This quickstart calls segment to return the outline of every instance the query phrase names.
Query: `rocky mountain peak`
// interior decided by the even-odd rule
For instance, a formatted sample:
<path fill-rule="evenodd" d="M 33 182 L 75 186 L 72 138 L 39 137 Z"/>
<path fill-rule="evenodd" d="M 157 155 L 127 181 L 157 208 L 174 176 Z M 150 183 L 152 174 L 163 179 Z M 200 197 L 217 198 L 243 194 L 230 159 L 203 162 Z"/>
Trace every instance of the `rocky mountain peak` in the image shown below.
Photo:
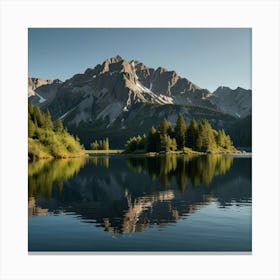
<path fill-rule="evenodd" d="M 228 92 L 232 90 L 230 87 L 224 86 L 220 86 L 212 93 L 216 94 L 222 92 Z"/>
<path fill-rule="evenodd" d="M 58 83 L 58 81 L 61 82 L 61 81 L 57 79 L 55 80 L 47 80 L 40 78 L 29 77 L 28 80 L 28 96 L 34 96 L 36 94 L 35 90 L 45 85 L 50 85 L 54 83 Z"/>
<path fill-rule="evenodd" d="M 229 87 L 221 86 L 220 86 L 213 92 L 213 96 L 211 96 L 210 101 L 217 106 L 218 109 L 223 112 L 226 112 L 238 118 L 242 118 L 247 116 L 251 114 L 252 92 L 251 90 L 246 90 L 240 87 L 238 87 L 234 90 Z"/>
<path fill-rule="evenodd" d="M 123 60 L 124 60 L 120 55 L 116 55 L 116 56 L 109 59 L 111 63 L 114 63 L 119 62 Z"/>
<path fill-rule="evenodd" d="M 167 71 L 166 69 L 162 67 L 158 67 L 155 72 L 155 73 L 159 74 L 158 73 L 160 74 Z"/>

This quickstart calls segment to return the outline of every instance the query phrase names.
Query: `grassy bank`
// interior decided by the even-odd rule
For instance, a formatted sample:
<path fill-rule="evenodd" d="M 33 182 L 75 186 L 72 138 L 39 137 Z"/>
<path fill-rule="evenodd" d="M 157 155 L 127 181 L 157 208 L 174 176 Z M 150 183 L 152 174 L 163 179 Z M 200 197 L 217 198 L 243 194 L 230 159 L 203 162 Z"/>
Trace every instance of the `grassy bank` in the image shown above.
<path fill-rule="evenodd" d="M 154 152 L 147 152 L 144 150 L 136 150 L 132 152 L 124 151 L 124 154 L 129 155 L 144 155 L 149 156 L 168 155 L 198 155 L 217 154 L 240 154 L 245 153 L 234 148 L 232 149 L 226 149 L 220 148 L 213 150 L 209 152 L 201 152 L 193 150 L 190 148 L 185 147 L 183 150 L 177 151 L 172 151 L 164 152 L 166 151 Z"/>
<path fill-rule="evenodd" d="M 124 150 L 115 150 L 111 149 L 109 150 L 84 150 L 84 154 L 120 154 L 124 152 Z"/>

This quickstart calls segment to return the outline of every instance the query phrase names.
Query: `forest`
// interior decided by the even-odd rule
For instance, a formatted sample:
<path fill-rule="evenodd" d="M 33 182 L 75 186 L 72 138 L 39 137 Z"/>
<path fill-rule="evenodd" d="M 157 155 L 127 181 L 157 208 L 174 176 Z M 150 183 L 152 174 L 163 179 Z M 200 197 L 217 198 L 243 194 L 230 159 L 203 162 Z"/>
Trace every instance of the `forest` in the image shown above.
<path fill-rule="evenodd" d="M 188 153 L 194 152 L 209 153 L 214 153 L 237 152 L 229 135 L 227 135 L 223 129 L 217 131 L 213 129 L 208 120 L 204 119 L 197 122 L 193 117 L 188 127 L 182 115 L 179 115 L 174 129 L 168 120 L 164 119 L 163 120 L 157 129 L 153 125 L 150 130 L 148 136 L 144 135 L 140 136 L 140 135 L 132 137 L 128 140 L 125 146 L 126 152 L 169 152 L 182 151 Z"/>
<path fill-rule="evenodd" d="M 45 113 L 40 110 L 39 107 L 33 106 L 29 101 L 28 106 L 28 156 L 29 160 L 39 159 L 44 158 L 59 158 L 72 157 L 79 156 L 83 154 L 84 149 L 83 145 L 81 145 L 78 137 L 75 137 L 68 133 L 67 129 L 63 127 L 62 119 L 57 119 L 53 124 L 50 113 L 48 110 Z"/>
<path fill-rule="evenodd" d="M 197 122 L 194 118 L 190 120 L 188 127 L 182 115 L 179 115 L 174 129 L 171 124 L 167 119 L 163 119 L 159 126 L 156 129 L 153 125 L 148 134 L 139 135 L 130 138 L 125 145 L 125 153 L 173 152 L 196 153 L 229 153 L 238 152 L 233 143 L 229 135 L 227 135 L 223 129 L 217 131 L 213 129 L 208 120 L 204 119 Z M 37 107 L 29 103 L 28 106 L 28 158 L 31 160 L 45 158 L 60 158 L 73 157 L 85 155 L 85 150 L 78 137 L 71 135 L 63 125 L 62 120 L 58 118 L 55 122 L 53 122 L 49 111 L 43 112 Z M 109 138 L 96 140 L 91 143 L 91 150 L 105 150 L 109 151 Z"/>

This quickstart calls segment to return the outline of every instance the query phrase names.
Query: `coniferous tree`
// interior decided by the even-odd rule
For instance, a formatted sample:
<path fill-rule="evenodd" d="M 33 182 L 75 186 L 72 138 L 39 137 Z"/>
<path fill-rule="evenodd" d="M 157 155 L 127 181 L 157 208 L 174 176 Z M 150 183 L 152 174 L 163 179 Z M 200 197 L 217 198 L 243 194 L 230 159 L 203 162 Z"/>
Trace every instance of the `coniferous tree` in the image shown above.
<path fill-rule="evenodd" d="M 133 137 L 129 139 L 125 145 L 125 147 L 126 151 L 131 152 L 136 151 L 137 149 L 137 141 L 136 137 Z"/>
<path fill-rule="evenodd" d="M 99 146 L 98 142 L 95 140 L 96 141 L 92 142 L 90 146 L 91 146 L 91 149 L 96 150 L 98 150 Z"/>
<path fill-rule="evenodd" d="M 170 122 L 165 119 L 161 122 L 161 123 L 159 127 L 159 131 L 161 136 L 167 135 L 171 136 L 170 135 L 172 132 L 172 127 Z"/>
<path fill-rule="evenodd" d="M 51 116 L 49 111 L 48 109 L 44 115 L 44 127 L 49 130 L 53 130 L 53 124 L 51 118 Z"/>
<path fill-rule="evenodd" d="M 103 141 L 101 140 L 98 141 L 99 146 L 98 149 L 103 149 Z"/>
<path fill-rule="evenodd" d="M 186 133 L 187 129 L 185 121 L 182 115 L 179 115 L 176 124 L 175 131 L 175 135 L 179 151 L 180 150 L 182 150 L 185 146 L 186 137 Z"/>
<path fill-rule="evenodd" d="M 32 137 L 30 138 L 34 137 L 36 128 L 35 125 L 30 116 L 29 115 L 28 122 L 28 137 Z"/>
<path fill-rule="evenodd" d="M 104 141 L 104 150 L 109 150 L 109 140 L 107 137 Z"/>
<path fill-rule="evenodd" d="M 226 143 L 226 135 L 224 130 L 222 129 L 223 130 L 219 130 L 216 137 L 216 141 L 217 145 L 224 148 Z"/>
<path fill-rule="evenodd" d="M 160 147 L 161 151 L 169 152 L 170 151 L 175 151 L 177 146 L 176 140 L 174 137 L 173 139 L 168 135 L 164 134 L 166 135 L 161 136 L 160 141 Z"/>
<path fill-rule="evenodd" d="M 44 117 L 40 109 L 38 108 L 40 107 L 35 106 L 34 108 L 33 106 L 34 118 L 34 123 L 35 121 L 36 120 L 38 127 L 42 127 L 44 124 Z"/>
<path fill-rule="evenodd" d="M 64 130 L 62 120 L 59 118 L 58 118 L 55 123 L 55 131 L 60 133 Z"/>
<path fill-rule="evenodd" d="M 225 148 L 228 149 L 233 148 L 233 143 L 229 135 L 226 135 L 225 140 Z"/>
<path fill-rule="evenodd" d="M 208 120 L 204 119 L 198 123 L 198 135 L 196 139 L 196 147 L 198 151 L 207 152 L 211 151 L 216 148 L 216 143 L 214 135 L 213 130 Z"/>
<path fill-rule="evenodd" d="M 64 133 L 62 134 L 57 132 L 52 123 L 50 112 L 42 113 L 38 107 L 33 107 L 31 103 L 28 104 L 28 155 L 30 159 L 53 157 L 59 158 L 72 155 L 74 153 L 79 153 L 83 150 L 83 146 L 79 144 L 79 139 L 74 137 L 68 133 L 63 128 L 61 123 L 61 128 Z"/>
<path fill-rule="evenodd" d="M 174 151 L 178 150 L 177 149 L 177 142 L 175 138 L 172 138 L 171 150 Z"/>
<path fill-rule="evenodd" d="M 29 116 L 33 116 L 33 106 L 31 102 L 29 100 L 28 105 L 28 113 L 31 115 Z"/>
<path fill-rule="evenodd" d="M 196 150 L 196 141 L 198 134 L 198 125 L 195 119 L 193 118 L 192 117 L 189 127 L 187 128 L 186 135 L 186 146 L 191 148 L 195 150 Z"/>

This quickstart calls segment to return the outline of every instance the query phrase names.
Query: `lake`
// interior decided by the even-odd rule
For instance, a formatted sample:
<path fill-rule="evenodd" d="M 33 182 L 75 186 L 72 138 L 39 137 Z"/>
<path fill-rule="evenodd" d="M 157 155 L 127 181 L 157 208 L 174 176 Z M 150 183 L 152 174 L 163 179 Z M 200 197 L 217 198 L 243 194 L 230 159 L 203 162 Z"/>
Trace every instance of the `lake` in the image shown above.
<path fill-rule="evenodd" d="M 28 176 L 28 251 L 93 251 L 152 251 L 177 252 L 181 251 L 192 252 L 250 252 L 252 248 L 252 202 L 251 157 L 238 157 L 219 155 L 195 156 L 197 157 L 171 155 L 155 157 L 112 155 L 100 155 L 86 158 L 51 160 L 42 160 L 29 163 Z"/>

